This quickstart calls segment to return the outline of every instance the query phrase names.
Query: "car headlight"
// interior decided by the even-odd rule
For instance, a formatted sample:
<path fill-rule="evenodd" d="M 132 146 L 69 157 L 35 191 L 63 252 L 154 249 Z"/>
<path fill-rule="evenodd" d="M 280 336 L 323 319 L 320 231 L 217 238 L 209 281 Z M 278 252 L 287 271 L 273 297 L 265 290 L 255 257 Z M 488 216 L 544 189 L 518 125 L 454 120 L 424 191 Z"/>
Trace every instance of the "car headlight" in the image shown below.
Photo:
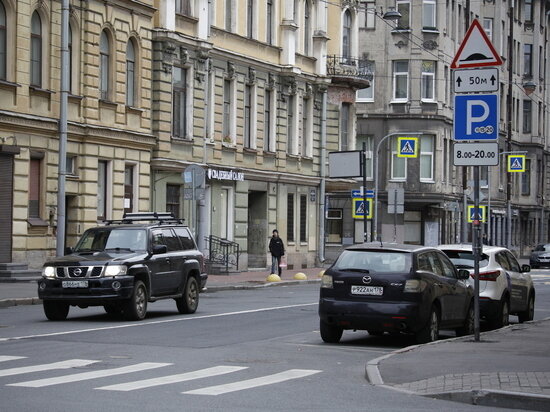
<path fill-rule="evenodd" d="M 51 266 L 47 266 L 42 269 L 42 276 L 46 278 L 55 278 L 56 274 L 56 272 L 55 267 Z"/>
<path fill-rule="evenodd" d="M 321 288 L 328 288 L 332 289 L 333 287 L 333 277 L 330 275 L 325 274 L 322 276 L 321 283 Z"/>
<path fill-rule="evenodd" d="M 127 271 L 127 267 L 123 265 L 110 265 L 105 268 L 104 276 L 107 277 L 112 277 L 121 275 L 125 275 Z"/>

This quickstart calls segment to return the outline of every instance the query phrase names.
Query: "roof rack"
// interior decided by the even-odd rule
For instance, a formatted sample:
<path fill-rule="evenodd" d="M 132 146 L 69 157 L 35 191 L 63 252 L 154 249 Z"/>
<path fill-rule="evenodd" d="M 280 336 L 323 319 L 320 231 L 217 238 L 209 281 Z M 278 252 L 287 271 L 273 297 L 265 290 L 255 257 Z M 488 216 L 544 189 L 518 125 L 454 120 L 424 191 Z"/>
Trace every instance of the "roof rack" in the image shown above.
<path fill-rule="evenodd" d="M 138 212 L 136 213 L 124 213 L 122 220 L 105 220 L 106 225 L 117 224 L 130 224 L 135 222 L 146 221 L 156 221 L 160 224 L 165 224 L 174 223 L 183 224 L 185 219 L 175 218 L 171 212 Z"/>

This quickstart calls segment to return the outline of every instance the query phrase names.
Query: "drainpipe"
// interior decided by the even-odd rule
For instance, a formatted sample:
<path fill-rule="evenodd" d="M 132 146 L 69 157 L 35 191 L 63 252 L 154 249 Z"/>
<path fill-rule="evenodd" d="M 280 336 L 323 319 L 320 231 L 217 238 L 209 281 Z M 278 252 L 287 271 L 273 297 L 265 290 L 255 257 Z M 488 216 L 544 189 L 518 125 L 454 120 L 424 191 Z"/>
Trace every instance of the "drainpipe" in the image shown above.
<path fill-rule="evenodd" d="M 210 137 L 210 62 L 210 58 L 205 59 L 205 78 L 204 87 L 205 91 L 204 96 L 205 123 L 203 139 L 203 163 L 205 168 L 207 167 L 208 159 L 208 148 L 207 141 Z M 208 216 L 206 197 L 206 193 L 204 193 L 205 198 L 198 201 L 199 209 L 199 221 L 197 233 L 198 247 L 203 253 L 206 251 L 206 242 L 205 237 L 207 236 Z M 206 192 L 206 178 L 203 184 L 203 188 Z"/>
<path fill-rule="evenodd" d="M 326 132 L 327 110 L 327 89 L 324 89 L 322 93 L 321 124 L 321 154 L 320 175 L 321 179 L 320 183 L 319 206 L 319 249 L 318 254 L 319 262 L 322 263 L 325 261 L 325 217 L 326 215 L 325 210 L 326 162 Z"/>

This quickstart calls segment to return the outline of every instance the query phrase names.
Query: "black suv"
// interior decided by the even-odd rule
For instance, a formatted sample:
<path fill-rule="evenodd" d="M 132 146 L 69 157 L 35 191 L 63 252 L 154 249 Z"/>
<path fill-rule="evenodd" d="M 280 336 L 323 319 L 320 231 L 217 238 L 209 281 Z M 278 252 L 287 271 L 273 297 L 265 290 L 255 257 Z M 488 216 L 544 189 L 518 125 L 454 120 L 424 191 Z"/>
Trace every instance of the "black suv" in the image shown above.
<path fill-rule="evenodd" d="M 398 332 L 413 333 L 420 343 L 436 341 L 440 328 L 455 329 L 458 335 L 472 334 L 474 326 L 473 290 L 468 283 L 469 273 L 465 270 L 457 270 L 447 256 L 435 248 L 409 245 L 371 243 L 351 247 L 342 252 L 335 262 L 325 273 L 322 278 L 319 307 L 321 337 L 326 342 L 335 343 L 339 341 L 344 329 L 359 330 L 367 330 L 369 334 L 380 335 L 386 332 Z"/>
<path fill-rule="evenodd" d="M 205 272 L 203 254 L 198 250 L 188 227 L 169 213 L 126 213 L 121 220 L 105 221 L 106 225 L 93 228 L 85 232 L 74 249 L 68 247 L 66 256 L 56 258 L 44 264 L 42 278 L 38 283 L 38 295 L 42 300 L 46 317 L 51 320 L 66 320 L 70 305 L 85 308 L 89 306 L 103 306 L 108 314 L 121 314 L 128 320 L 142 320 L 146 315 L 148 302 L 170 298 L 175 299 L 179 313 L 194 313 L 198 306 L 200 290 L 205 287 L 207 276 Z"/>

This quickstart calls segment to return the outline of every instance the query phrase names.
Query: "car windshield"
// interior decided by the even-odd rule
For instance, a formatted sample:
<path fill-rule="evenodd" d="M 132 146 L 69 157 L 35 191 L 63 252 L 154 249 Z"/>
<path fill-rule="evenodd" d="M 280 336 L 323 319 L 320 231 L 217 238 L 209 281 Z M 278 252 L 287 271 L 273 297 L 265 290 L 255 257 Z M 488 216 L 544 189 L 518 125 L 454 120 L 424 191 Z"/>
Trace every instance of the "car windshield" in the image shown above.
<path fill-rule="evenodd" d="M 350 271 L 387 273 L 394 272 L 409 272 L 411 267 L 410 253 L 389 251 L 373 250 L 344 250 L 333 266 L 335 270 Z"/>
<path fill-rule="evenodd" d="M 550 252 L 550 244 L 544 244 L 542 245 L 538 245 L 535 249 L 534 251 L 541 251 Z"/>
<path fill-rule="evenodd" d="M 473 252 L 469 251 L 451 250 L 442 250 L 449 258 L 456 267 L 460 269 L 470 269 L 474 268 L 474 257 Z M 489 263 L 489 259 L 488 255 L 482 253 L 479 265 L 481 267 L 487 266 Z"/>
<path fill-rule="evenodd" d="M 76 246 L 74 251 L 78 253 L 85 252 L 99 252 L 103 251 L 116 252 L 143 251 L 147 250 L 146 234 L 146 230 L 142 229 L 116 229 L 97 228 L 86 231 Z"/>

